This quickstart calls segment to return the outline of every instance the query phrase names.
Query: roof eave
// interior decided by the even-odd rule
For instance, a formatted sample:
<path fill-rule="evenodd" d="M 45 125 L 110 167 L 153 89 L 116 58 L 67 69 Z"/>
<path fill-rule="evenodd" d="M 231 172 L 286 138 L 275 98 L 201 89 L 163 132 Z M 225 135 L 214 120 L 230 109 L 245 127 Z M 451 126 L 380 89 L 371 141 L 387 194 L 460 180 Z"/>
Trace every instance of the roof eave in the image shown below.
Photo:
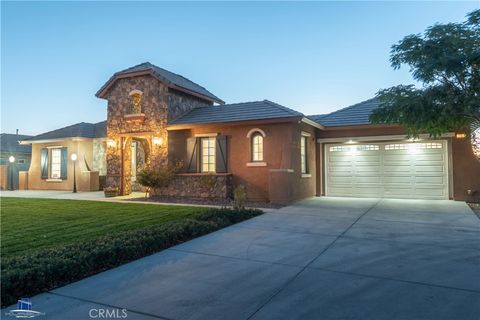
<path fill-rule="evenodd" d="M 352 124 L 350 125 L 329 126 L 324 126 L 324 130 L 331 131 L 341 130 L 352 129 L 358 129 L 379 128 L 394 128 L 401 127 L 400 125 L 396 124 Z"/>
<path fill-rule="evenodd" d="M 81 137 L 65 137 L 61 138 L 46 139 L 30 140 L 25 140 L 19 141 L 19 144 L 22 145 L 29 145 L 37 143 L 47 143 L 63 141 L 70 141 L 68 140 L 75 141 L 83 141 L 96 139 L 97 138 Z"/>
<path fill-rule="evenodd" d="M 226 121 L 218 122 L 202 123 L 180 124 L 175 124 L 167 125 L 167 130 L 171 131 L 176 130 L 182 130 L 189 129 L 197 127 L 205 127 L 222 126 L 229 125 L 227 126 L 240 125 L 265 124 L 276 123 L 280 123 L 301 121 L 303 117 L 295 116 L 290 117 L 283 117 L 263 119 L 258 119 L 235 121 Z"/>
<path fill-rule="evenodd" d="M 301 121 L 312 126 L 322 130 L 325 130 L 325 127 L 322 125 L 306 117 L 303 117 Z"/>

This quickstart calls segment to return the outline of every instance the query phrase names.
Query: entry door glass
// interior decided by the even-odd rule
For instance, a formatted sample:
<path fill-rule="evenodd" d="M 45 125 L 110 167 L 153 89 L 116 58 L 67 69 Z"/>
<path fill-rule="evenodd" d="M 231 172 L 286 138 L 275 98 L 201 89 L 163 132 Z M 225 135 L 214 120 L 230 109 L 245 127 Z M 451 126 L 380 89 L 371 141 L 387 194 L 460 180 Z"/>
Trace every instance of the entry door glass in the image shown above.
<path fill-rule="evenodd" d="M 135 141 L 133 141 L 131 145 L 131 179 L 132 181 L 136 181 L 137 167 L 137 142 Z"/>

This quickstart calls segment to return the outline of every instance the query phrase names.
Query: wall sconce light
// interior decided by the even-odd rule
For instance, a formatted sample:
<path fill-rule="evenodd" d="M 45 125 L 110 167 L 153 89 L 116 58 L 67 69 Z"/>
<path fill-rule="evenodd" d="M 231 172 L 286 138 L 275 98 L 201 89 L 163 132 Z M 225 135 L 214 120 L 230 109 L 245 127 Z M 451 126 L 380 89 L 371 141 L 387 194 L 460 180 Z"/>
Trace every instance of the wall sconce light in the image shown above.
<path fill-rule="evenodd" d="M 346 144 L 355 144 L 356 142 L 351 139 L 347 141 L 346 140 Z"/>
<path fill-rule="evenodd" d="M 163 138 L 161 137 L 153 137 L 152 141 L 154 145 L 161 146 L 163 143 Z"/>
<path fill-rule="evenodd" d="M 112 148 L 116 148 L 116 141 L 112 139 L 108 139 L 107 142 L 107 146 Z"/>
<path fill-rule="evenodd" d="M 462 139 L 466 138 L 467 134 L 466 136 L 466 133 L 456 133 L 455 136 L 457 139 Z"/>

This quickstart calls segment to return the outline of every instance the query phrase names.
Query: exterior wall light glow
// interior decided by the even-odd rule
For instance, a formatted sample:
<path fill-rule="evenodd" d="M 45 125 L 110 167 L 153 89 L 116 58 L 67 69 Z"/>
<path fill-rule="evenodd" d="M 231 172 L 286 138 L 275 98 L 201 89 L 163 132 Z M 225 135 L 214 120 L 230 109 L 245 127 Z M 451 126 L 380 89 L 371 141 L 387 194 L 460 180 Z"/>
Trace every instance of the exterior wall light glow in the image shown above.
<path fill-rule="evenodd" d="M 351 139 L 346 142 L 348 144 L 352 144 L 357 143 Z"/>
<path fill-rule="evenodd" d="M 457 139 L 462 139 L 466 138 L 467 134 L 466 136 L 466 133 L 456 133 L 455 136 Z"/>
<path fill-rule="evenodd" d="M 358 153 L 358 151 L 356 146 L 352 146 L 348 152 L 348 155 L 352 156 L 356 156 Z"/>
<path fill-rule="evenodd" d="M 154 137 L 152 140 L 153 144 L 156 145 L 162 145 L 163 143 L 163 138 L 159 137 Z"/>
<path fill-rule="evenodd" d="M 10 156 L 9 158 L 9 162 L 12 163 L 16 162 L 15 161 L 15 157 L 14 156 Z"/>
<path fill-rule="evenodd" d="M 71 159 L 72 161 L 76 161 L 77 159 L 77 154 L 73 153 L 72 155 L 71 153 Z"/>
<path fill-rule="evenodd" d="M 418 149 L 417 145 L 413 144 L 409 144 L 408 147 L 408 153 L 411 155 L 413 155 L 417 154 L 419 150 Z"/>

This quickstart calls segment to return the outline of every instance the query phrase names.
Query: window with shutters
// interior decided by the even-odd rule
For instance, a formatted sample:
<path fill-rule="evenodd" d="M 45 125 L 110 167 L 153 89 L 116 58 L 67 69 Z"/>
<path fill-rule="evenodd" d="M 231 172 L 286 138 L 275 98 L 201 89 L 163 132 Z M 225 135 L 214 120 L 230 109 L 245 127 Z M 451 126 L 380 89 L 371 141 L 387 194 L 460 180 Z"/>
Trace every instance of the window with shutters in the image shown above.
<path fill-rule="evenodd" d="M 201 139 L 201 172 L 205 173 L 208 172 L 216 172 L 216 137 L 205 137 Z"/>
<path fill-rule="evenodd" d="M 52 179 L 60 179 L 61 177 L 61 158 L 62 160 L 61 153 L 61 148 L 53 148 L 55 149 L 51 149 L 51 165 L 50 170 Z"/>
<path fill-rule="evenodd" d="M 301 172 L 302 174 L 306 174 L 308 173 L 307 156 L 307 138 L 306 136 L 302 136 L 301 139 L 300 143 L 301 167 Z"/>
<path fill-rule="evenodd" d="M 262 161 L 264 160 L 263 151 L 263 136 L 258 132 L 254 134 L 253 134 L 251 139 L 252 161 Z"/>

